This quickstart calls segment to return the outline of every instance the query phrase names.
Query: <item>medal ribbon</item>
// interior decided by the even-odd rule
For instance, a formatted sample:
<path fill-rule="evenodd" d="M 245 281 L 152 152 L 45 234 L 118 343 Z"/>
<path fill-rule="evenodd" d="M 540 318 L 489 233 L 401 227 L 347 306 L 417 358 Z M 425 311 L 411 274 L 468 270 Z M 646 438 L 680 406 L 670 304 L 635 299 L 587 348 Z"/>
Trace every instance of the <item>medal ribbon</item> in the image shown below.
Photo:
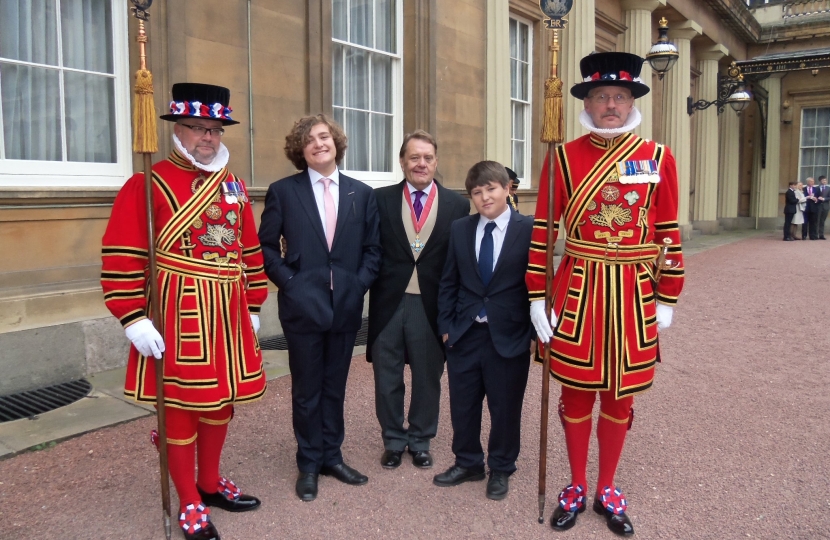
<path fill-rule="evenodd" d="M 404 195 L 410 209 L 411 217 L 416 234 L 418 234 L 423 227 L 426 221 L 435 198 L 437 190 L 434 186 L 430 191 L 421 213 L 420 219 L 417 219 L 413 205 L 411 194 L 405 184 L 404 189 Z"/>

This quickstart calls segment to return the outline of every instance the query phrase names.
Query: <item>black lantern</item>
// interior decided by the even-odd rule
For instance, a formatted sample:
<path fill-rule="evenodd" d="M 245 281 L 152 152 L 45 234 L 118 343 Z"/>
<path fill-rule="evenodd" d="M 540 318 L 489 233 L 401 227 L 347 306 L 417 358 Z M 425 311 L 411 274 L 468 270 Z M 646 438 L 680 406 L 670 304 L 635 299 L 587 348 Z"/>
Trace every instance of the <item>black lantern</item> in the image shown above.
<path fill-rule="evenodd" d="M 714 101 L 699 100 L 695 103 L 690 95 L 687 99 L 687 111 L 690 116 L 697 110 L 704 110 L 713 105 L 717 106 L 718 114 L 722 113 L 727 103 L 738 115 L 747 107 L 752 100 L 752 94 L 746 90 L 744 79 L 739 67 L 733 62 L 727 72 L 726 76 L 722 75 L 718 75 L 718 98 Z"/>
<path fill-rule="evenodd" d="M 679 56 L 678 50 L 674 44 L 670 42 L 667 36 L 668 28 L 668 21 L 663 17 L 659 22 L 659 35 L 658 40 L 651 48 L 649 52 L 646 56 L 646 60 L 654 71 L 658 74 L 658 78 L 662 80 L 665 73 L 669 71 L 677 61 Z"/>

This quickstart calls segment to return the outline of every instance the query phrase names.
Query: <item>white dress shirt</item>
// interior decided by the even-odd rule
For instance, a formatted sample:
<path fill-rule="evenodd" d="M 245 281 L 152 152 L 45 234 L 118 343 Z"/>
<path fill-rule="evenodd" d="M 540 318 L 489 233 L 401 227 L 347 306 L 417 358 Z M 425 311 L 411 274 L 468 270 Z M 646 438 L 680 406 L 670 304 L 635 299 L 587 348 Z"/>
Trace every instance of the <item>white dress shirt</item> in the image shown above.
<path fill-rule="evenodd" d="M 421 198 L 421 202 L 424 207 L 427 199 L 428 198 L 434 183 L 434 181 L 421 191 L 425 194 Z M 410 196 L 410 200 L 414 206 L 416 194 L 415 196 L 415 192 L 419 190 L 413 186 L 407 181 L 406 185 L 409 191 Z"/>
<path fill-rule="evenodd" d="M 321 180 L 324 176 L 309 167 L 308 172 L 316 203 L 323 227 L 324 234 L 327 233 L 326 228 L 326 217 L 324 195 L 325 190 L 323 182 Z M 336 168 L 334 172 L 327 178 L 331 179 L 329 190 L 334 200 L 335 211 L 339 209 L 339 168 Z"/>
<path fill-rule="evenodd" d="M 475 250 L 477 261 L 478 261 L 481 243 L 484 235 L 485 226 L 491 221 L 495 221 L 496 225 L 492 232 L 494 244 L 493 263 L 494 270 L 502 248 L 507 227 L 510 219 L 511 211 L 509 206 L 504 212 L 493 220 L 481 216 L 476 228 L 475 245 Z"/>

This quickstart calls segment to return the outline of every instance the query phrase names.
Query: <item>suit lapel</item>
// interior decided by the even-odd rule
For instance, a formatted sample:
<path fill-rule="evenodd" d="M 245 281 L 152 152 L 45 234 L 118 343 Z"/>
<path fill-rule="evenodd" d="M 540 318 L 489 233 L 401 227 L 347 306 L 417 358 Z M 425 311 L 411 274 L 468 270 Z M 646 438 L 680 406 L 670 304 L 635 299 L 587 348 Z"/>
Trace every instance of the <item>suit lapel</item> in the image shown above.
<path fill-rule="evenodd" d="M 327 246 L 327 242 L 320 215 L 312 187 L 311 188 L 310 177 L 307 170 L 305 172 L 298 175 L 295 178 L 296 183 L 295 188 L 298 200 L 309 216 L 312 227 L 317 233 L 320 240 Z"/>
<path fill-rule="evenodd" d="M 436 219 L 432 234 L 433 235 L 443 234 L 448 228 L 451 223 L 450 217 L 451 213 L 450 203 L 451 204 L 450 198 L 444 195 L 441 191 L 446 191 L 436 180 L 434 183 L 434 189 L 437 189 L 438 203 Z M 420 256 L 422 257 L 428 254 L 435 243 L 428 241 Z"/>
<path fill-rule="evenodd" d="M 398 184 L 399 189 L 387 191 L 386 204 L 394 236 L 397 238 L 404 250 L 413 261 L 412 249 L 409 243 L 403 221 L 404 218 L 400 211 L 403 200 L 404 192 L 408 195 L 408 191 L 406 187 L 406 179 Z"/>
<path fill-rule="evenodd" d="M 355 191 L 350 178 L 341 173 L 339 176 L 339 199 L 337 221 L 335 231 L 335 235 L 332 242 L 332 251 L 343 231 L 348 216 L 356 213 L 354 197 L 355 197 Z"/>
<path fill-rule="evenodd" d="M 506 263 L 502 262 L 510 257 L 509 253 L 513 246 L 517 245 L 516 239 L 517 240 L 519 233 L 519 228 L 516 222 L 520 221 L 518 214 L 515 211 L 511 210 L 510 220 L 509 220 L 502 245 L 491 280 L 491 284 L 495 279 L 497 274 Z"/>
<path fill-rule="evenodd" d="M 476 244 L 476 230 L 479 219 L 479 213 L 468 217 L 467 230 L 467 243 L 468 253 L 471 263 L 475 270 L 476 275 L 478 278 L 478 283 L 483 287 L 483 283 L 480 272 L 475 250 Z"/>

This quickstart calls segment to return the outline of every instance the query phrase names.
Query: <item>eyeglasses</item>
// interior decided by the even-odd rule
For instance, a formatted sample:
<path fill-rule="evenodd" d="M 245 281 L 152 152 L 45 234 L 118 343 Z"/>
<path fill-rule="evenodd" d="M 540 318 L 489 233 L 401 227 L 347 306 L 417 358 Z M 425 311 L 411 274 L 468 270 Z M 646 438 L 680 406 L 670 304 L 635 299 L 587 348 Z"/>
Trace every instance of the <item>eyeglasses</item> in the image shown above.
<path fill-rule="evenodd" d="M 610 95 L 610 94 L 601 93 L 589 97 L 594 103 L 601 104 L 607 103 L 610 99 L 614 100 L 615 104 L 620 105 L 628 103 L 634 97 L 623 94 Z"/>
<path fill-rule="evenodd" d="M 207 128 L 200 126 L 191 125 L 182 123 L 178 124 L 192 130 L 197 136 L 202 137 L 207 133 L 210 133 L 211 136 L 218 137 L 222 137 L 225 132 L 224 128 Z"/>

